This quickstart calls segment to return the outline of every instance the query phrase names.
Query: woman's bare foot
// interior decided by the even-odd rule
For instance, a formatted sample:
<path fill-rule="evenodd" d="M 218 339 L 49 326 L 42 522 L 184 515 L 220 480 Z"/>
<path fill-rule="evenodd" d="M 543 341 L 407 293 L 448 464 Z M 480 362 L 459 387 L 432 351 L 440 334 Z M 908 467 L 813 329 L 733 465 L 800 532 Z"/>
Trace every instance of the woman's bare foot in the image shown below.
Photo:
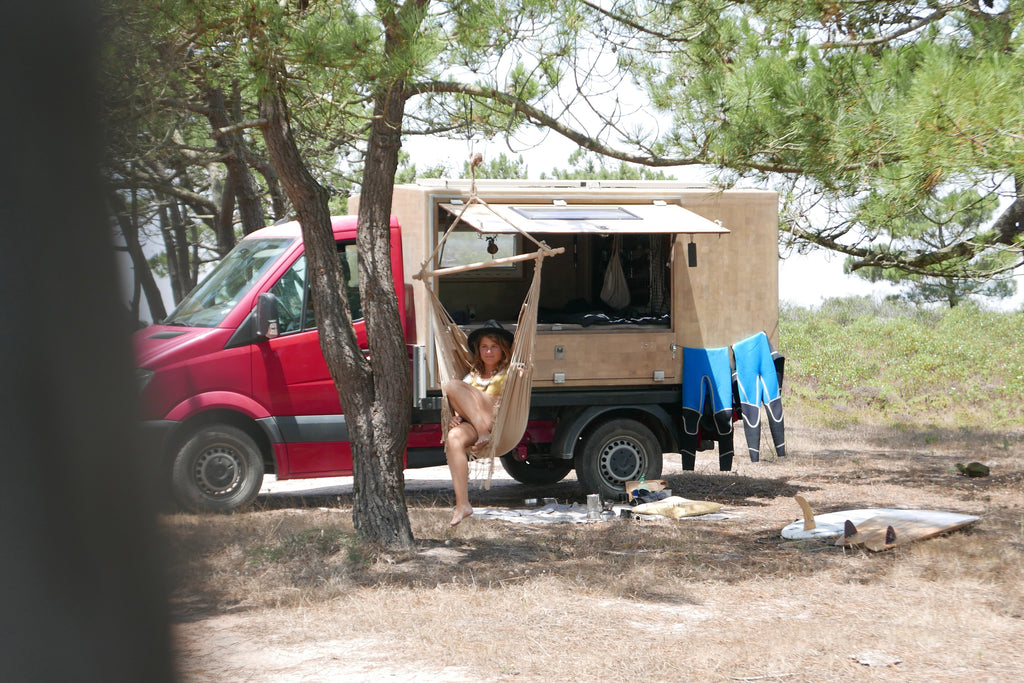
<path fill-rule="evenodd" d="M 477 452 L 489 443 L 491 437 L 489 433 L 485 433 L 478 436 L 478 438 L 474 444 L 470 448 L 471 451 L 475 453 Z"/>
<path fill-rule="evenodd" d="M 463 519 L 472 515 L 473 513 L 473 508 L 468 505 L 464 507 L 456 507 L 450 524 L 451 528 L 457 526 Z"/>

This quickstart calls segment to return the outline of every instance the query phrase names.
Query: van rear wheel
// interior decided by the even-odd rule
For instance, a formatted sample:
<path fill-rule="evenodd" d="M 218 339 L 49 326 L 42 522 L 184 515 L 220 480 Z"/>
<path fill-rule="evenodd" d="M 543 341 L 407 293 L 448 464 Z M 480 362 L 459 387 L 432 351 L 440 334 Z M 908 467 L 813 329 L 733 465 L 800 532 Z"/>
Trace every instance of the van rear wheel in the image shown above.
<path fill-rule="evenodd" d="M 576 475 L 585 494 L 597 493 L 605 500 L 619 500 L 625 496 L 625 483 L 632 480 L 657 479 L 662 475 L 663 455 L 660 443 L 652 431 L 642 423 L 631 419 L 614 419 L 597 427 L 585 437 L 575 456 Z"/>
<path fill-rule="evenodd" d="M 228 425 L 219 424 L 204 427 L 188 440 L 178 453 L 172 466 L 172 490 L 177 503 L 186 509 L 199 512 L 229 512 L 246 507 L 254 501 L 262 485 L 264 471 L 262 455 L 254 439 L 241 429 Z"/>

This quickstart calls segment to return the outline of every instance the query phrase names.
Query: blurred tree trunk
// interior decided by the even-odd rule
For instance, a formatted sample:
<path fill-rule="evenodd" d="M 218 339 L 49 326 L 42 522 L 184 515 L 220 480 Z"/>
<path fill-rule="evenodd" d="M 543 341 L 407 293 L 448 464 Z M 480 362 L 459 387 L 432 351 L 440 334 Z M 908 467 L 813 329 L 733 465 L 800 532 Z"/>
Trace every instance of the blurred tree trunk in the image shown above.
<path fill-rule="evenodd" d="M 152 506 L 156 495 L 152 457 L 137 445 L 137 390 L 133 380 L 129 329 L 124 317 L 101 176 L 103 127 L 99 126 L 96 63 L 100 51 L 96 1 L 61 0 L 45 3 L 5 3 L 0 30 L 0 89 L 6 97 L 0 112 L 0 223 L 4 231 L 4 248 L 0 252 L 0 315 L 20 328 L 0 334 L 0 433 L 4 434 L 4 475 L 0 480 L 4 524 L 0 525 L 2 608 L 0 612 L 0 660 L 5 681 L 126 681 L 169 682 L 175 680 L 165 576 L 169 556 Z"/>

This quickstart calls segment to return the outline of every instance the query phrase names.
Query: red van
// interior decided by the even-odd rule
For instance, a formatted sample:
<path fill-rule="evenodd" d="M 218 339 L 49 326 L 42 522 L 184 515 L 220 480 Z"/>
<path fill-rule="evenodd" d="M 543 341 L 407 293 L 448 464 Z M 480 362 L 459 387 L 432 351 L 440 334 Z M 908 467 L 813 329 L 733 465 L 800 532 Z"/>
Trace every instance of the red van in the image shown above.
<path fill-rule="evenodd" d="M 299 224 L 294 222 L 262 229 L 246 237 L 163 322 L 138 331 L 134 337 L 145 429 L 166 456 L 175 499 L 189 509 L 232 510 L 250 503 L 261 488 L 264 471 L 274 472 L 279 479 L 347 475 L 352 473 L 351 450 L 337 392 L 319 347 L 319 335 L 306 281 L 306 262 Z M 365 347 L 365 328 L 361 319 L 357 277 L 354 217 L 338 217 L 332 223 L 357 337 Z M 438 424 L 417 424 L 409 436 L 411 466 L 444 464 Z M 402 255 L 397 220 L 391 226 L 393 255 Z M 403 280 L 403 265 L 397 256 L 392 263 L 397 283 Z M 406 321 L 404 302 L 399 300 L 399 312 Z"/>

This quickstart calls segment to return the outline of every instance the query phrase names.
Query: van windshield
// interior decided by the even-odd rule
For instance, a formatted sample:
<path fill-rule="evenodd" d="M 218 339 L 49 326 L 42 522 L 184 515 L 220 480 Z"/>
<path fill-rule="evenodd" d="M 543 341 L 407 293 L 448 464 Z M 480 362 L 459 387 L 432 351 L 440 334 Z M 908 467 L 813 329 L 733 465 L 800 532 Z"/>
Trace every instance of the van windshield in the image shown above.
<path fill-rule="evenodd" d="M 194 290 L 185 297 L 163 322 L 163 324 L 193 327 L 217 327 L 237 303 L 258 281 L 294 240 L 281 238 L 243 240 L 237 245 Z"/>

